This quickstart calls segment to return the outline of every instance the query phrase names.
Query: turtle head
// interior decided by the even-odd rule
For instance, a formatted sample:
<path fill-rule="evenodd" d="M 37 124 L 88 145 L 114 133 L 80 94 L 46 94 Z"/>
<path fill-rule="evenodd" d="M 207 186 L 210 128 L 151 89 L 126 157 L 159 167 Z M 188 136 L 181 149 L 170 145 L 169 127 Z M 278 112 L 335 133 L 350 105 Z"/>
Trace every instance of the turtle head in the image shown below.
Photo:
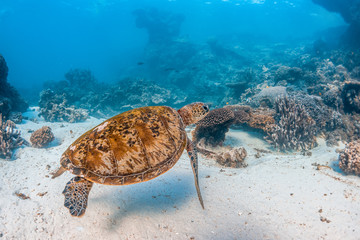
<path fill-rule="evenodd" d="M 195 102 L 197 103 L 192 103 L 185 106 L 178 110 L 178 112 L 182 118 L 183 121 L 186 126 L 188 125 L 197 123 L 197 122 L 205 117 L 209 111 L 209 108 L 207 104 L 199 102 Z"/>

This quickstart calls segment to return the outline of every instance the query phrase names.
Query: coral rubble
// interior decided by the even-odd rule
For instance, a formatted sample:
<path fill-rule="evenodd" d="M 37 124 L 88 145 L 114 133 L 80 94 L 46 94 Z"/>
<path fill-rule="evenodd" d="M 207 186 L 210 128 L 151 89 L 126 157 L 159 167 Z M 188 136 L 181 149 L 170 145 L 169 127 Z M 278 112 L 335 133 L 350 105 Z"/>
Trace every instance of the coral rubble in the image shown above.
<path fill-rule="evenodd" d="M 292 99 L 286 98 L 281 98 L 276 101 L 275 108 L 279 119 L 269 130 L 266 139 L 269 143 L 273 145 L 277 148 L 282 151 L 287 150 L 303 150 L 303 151 L 311 149 L 317 145 L 316 140 L 315 134 L 316 134 L 315 122 L 309 115 L 302 104 L 298 104 Z"/>
<path fill-rule="evenodd" d="M 13 150 L 21 146 L 24 142 L 24 141 L 20 136 L 20 131 L 16 130 L 15 129 L 15 123 L 10 120 L 4 121 L 1 113 L 0 116 L 0 157 L 3 158 L 10 159 L 12 155 Z"/>
<path fill-rule="evenodd" d="M 51 130 L 51 128 L 47 126 L 43 126 L 43 127 L 37 130 L 31 134 L 30 141 L 33 147 L 40 148 L 46 147 L 50 142 L 54 140 L 54 135 Z"/>
<path fill-rule="evenodd" d="M 247 155 L 247 151 L 242 147 L 238 147 L 240 148 L 235 148 L 230 150 L 230 151 L 223 152 L 219 154 L 216 155 L 216 161 L 221 165 L 227 167 L 238 168 L 242 167 L 246 167 L 247 165 L 244 161 Z"/>
<path fill-rule="evenodd" d="M 360 176 L 360 142 L 358 141 L 352 141 L 346 145 L 346 147 L 339 155 L 339 165 L 341 169 L 345 172 L 350 174 L 354 174 Z"/>

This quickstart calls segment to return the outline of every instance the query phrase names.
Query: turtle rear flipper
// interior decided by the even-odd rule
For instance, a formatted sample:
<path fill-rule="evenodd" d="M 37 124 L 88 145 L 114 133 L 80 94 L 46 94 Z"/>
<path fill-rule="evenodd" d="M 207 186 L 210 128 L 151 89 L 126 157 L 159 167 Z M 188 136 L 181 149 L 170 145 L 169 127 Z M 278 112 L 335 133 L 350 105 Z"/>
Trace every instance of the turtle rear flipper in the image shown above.
<path fill-rule="evenodd" d="M 93 184 L 93 183 L 89 181 L 84 178 L 78 176 L 73 178 L 67 183 L 65 188 L 63 192 L 65 199 L 64 206 L 68 208 L 72 216 L 81 217 L 85 212 L 87 206 L 88 196 Z"/>

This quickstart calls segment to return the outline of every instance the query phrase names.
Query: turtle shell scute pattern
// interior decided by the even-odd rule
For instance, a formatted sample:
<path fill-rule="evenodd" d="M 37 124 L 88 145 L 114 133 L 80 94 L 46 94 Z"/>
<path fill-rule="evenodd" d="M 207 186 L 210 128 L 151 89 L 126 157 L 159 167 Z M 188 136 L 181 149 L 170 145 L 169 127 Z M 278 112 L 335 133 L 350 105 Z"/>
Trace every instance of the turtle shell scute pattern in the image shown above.
<path fill-rule="evenodd" d="M 72 173 L 86 178 L 91 181 L 106 184 L 111 184 L 118 185 L 135 183 L 149 180 L 169 170 L 177 161 L 180 157 L 186 145 L 186 136 L 185 127 L 180 116 L 177 111 L 169 107 L 161 107 L 157 106 L 140 108 L 128 111 L 109 119 L 90 130 L 84 134 L 72 144 L 69 147 L 62 156 L 61 164 Z"/>

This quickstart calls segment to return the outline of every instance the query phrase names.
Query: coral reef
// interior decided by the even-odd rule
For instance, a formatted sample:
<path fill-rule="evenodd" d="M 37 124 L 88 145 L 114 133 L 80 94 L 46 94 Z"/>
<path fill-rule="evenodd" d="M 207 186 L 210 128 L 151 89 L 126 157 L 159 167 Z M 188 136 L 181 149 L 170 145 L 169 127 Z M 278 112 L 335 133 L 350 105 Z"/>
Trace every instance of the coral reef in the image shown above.
<path fill-rule="evenodd" d="M 273 115 L 273 112 L 271 110 L 264 108 L 259 108 L 252 111 L 251 116 L 248 122 L 247 123 L 248 126 L 254 129 L 259 129 L 265 132 L 268 132 L 270 127 L 275 123 L 275 120 L 272 115 Z"/>
<path fill-rule="evenodd" d="M 352 141 L 346 145 L 346 147 L 339 155 L 339 167 L 345 172 L 350 174 L 354 174 L 360 176 L 360 142 L 358 141 Z"/>
<path fill-rule="evenodd" d="M 286 87 L 281 86 L 277 86 L 275 87 L 268 87 L 263 89 L 258 93 L 252 97 L 251 105 L 254 107 L 260 107 L 258 106 L 273 108 L 276 100 L 277 98 L 284 97 L 288 95 L 286 89 Z"/>
<path fill-rule="evenodd" d="M 30 141 L 33 147 L 40 148 L 46 147 L 50 142 L 54 140 L 54 135 L 51 130 L 51 128 L 47 126 L 43 126 L 43 127 L 37 130 L 31 134 Z"/>
<path fill-rule="evenodd" d="M 64 95 L 59 95 L 48 89 L 41 92 L 39 104 L 40 108 L 40 115 L 43 116 L 46 121 L 54 122 L 57 121 L 66 121 L 71 123 L 74 122 L 83 121 L 87 119 L 88 115 L 87 111 L 84 109 L 76 109 L 68 105 Z"/>
<path fill-rule="evenodd" d="M 360 113 L 360 82 L 356 81 L 347 81 L 344 86 L 343 89 L 342 94 L 344 105 L 344 110 L 347 112 L 353 112 Z"/>
<path fill-rule="evenodd" d="M 205 139 L 204 140 L 205 145 L 215 146 L 222 145 L 225 139 L 225 135 L 228 131 L 230 126 L 233 122 L 235 117 L 233 111 L 226 108 L 215 109 L 210 111 L 206 116 L 206 117 L 201 120 L 196 124 L 196 128 L 192 133 L 194 143 L 198 143 L 201 139 Z"/>
<path fill-rule="evenodd" d="M 24 112 L 28 108 L 28 104 L 22 99 L 16 89 L 10 85 L 7 81 L 8 72 L 8 68 L 5 60 L 3 56 L 1 54 L 0 56 L 0 112 L 5 119 L 8 119 L 10 113 L 13 112 Z"/>
<path fill-rule="evenodd" d="M 284 80 L 289 83 L 293 83 L 301 79 L 303 75 L 302 69 L 297 67 L 281 66 L 280 66 L 275 73 L 274 79 L 276 84 L 277 83 L 283 80 Z"/>
<path fill-rule="evenodd" d="M 10 159 L 12 155 L 13 150 L 21 146 L 24 142 L 24 141 L 20 136 L 20 131 L 16 130 L 15 129 L 15 123 L 10 120 L 4 121 L 2 115 L 0 112 L 0 156 L 1 158 Z"/>
<path fill-rule="evenodd" d="M 292 99 L 286 98 L 281 98 L 276 101 L 275 108 L 279 119 L 269 130 L 266 139 L 269 143 L 273 145 L 277 148 L 282 151 L 289 150 L 301 150 L 305 151 L 311 149 L 317 145 L 316 141 L 315 132 L 316 134 L 315 122 L 309 115 L 302 104 L 298 104 Z"/>

